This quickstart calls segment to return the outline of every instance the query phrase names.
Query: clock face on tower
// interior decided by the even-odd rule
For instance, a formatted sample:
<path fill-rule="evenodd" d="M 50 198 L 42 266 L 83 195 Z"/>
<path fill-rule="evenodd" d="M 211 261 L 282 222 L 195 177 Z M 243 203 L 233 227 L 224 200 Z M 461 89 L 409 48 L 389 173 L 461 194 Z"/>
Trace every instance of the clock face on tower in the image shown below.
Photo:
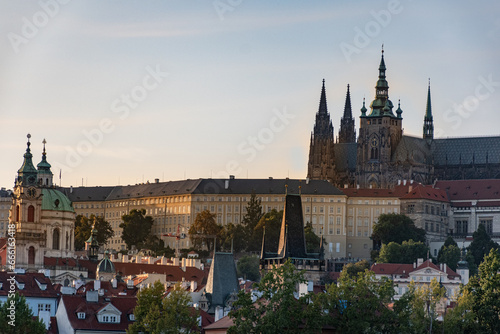
<path fill-rule="evenodd" d="M 36 193 L 36 188 L 32 187 L 31 187 L 30 188 L 29 187 L 27 191 L 27 195 L 29 198 L 33 198 L 35 197 L 37 192 Z"/>
<path fill-rule="evenodd" d="M 36 177 L 32 175 L 28 177 L 28 182 L 32 184 L 34 184 L 36 181 Z"/>
<path fill-rule="evenodd" d="M 373 138 L 371 141 L 371 145 L 372 147 L 376 147 L 378 144 L 378 142 L 376 138 Z"/>

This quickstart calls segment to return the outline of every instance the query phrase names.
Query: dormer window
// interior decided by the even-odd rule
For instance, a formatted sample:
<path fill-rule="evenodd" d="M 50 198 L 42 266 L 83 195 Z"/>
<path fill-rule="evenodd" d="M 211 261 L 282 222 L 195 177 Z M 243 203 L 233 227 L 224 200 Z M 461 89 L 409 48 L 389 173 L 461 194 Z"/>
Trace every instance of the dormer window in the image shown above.
<path fill-rule="evenodd" d="M 78 312 L 77 315 L 78 319 L 85 319 L 85 313 L 83 312 Z"/>
<path fill-rule="evenodd" d="M 25 286 L 25 283 L 16 281 L 16 284 L 19 290 L 23 290 Z"/>
<path fill-rule="evenodd" d="M 131 321 L 135 321 L 135 316 L 133 313 L 129 315 L 129 320 Z"/>

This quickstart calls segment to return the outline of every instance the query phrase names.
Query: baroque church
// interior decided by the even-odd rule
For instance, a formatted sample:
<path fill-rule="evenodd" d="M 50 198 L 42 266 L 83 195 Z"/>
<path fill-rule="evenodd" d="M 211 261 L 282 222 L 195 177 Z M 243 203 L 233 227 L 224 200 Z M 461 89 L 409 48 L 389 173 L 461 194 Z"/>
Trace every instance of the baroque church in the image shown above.
<path fill-rule="evenodd" d="M 327 180 L 341 188 L 358 186 L 362 188 L 391 188 L 397 185 L 400 180 L 412 180 L 424 184 L 431 184 L 437 180 L 490 179 L 500 179 L 500 136 L 452 138 L 434 138 L 430 83 L 428 88 L 426 109 L 424 116 L 422 137 L 404 135 L 402 126 L 403 112 L 398 101 L 397 110 L 389 97 L 389 86 L 386 77 L 386 66 L 382 49 L 378 80 L 375 87 L 375 98 L 367 110 L 364 99 L 359 118 L 359 131 L 357 139 L 351 105 L 350 93 L 348 84 L 344 110 L 336 143 L 334 137 L 334 129 L 327 107 L 324 79 L 314 127 L 311 136 L 307 178 L 312 179 Z"/>
<path fill-rule="evenodd" d="M 32 160 L 33 156 L 30 149 L 30 137 L 28 133 L 28 141 L 23 163 L 18 171 L 12 198 L 12 204 L 9 216 L 9 223 L 15 225 L 16 262 L 16 268 L 23 268 L 29 270 L 33 270 L 43 267 L 45 257 L 70 258 L 74 256 L 74 232 L 75 212 L 69 199 L 61 192 L 53 187 L 53 175 L 51 171 L 51 165 L 47 162 L 44 139 L 42 158 L 35 169 Z"/>

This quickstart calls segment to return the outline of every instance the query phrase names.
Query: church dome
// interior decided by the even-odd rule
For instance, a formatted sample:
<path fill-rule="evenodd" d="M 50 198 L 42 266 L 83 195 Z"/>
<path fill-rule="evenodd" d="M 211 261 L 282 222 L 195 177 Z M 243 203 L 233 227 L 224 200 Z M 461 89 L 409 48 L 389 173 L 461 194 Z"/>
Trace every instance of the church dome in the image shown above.
<path fill-rule="evenodd" d="M 58 190 L 54 189 L 46 188 L 42 188 L 42 210 L 64 211 L 71 212 L 75 212 L 71 202 L 63 193 Z"/>
<path fill-rule="evenodd" d="M 106 251 L 103 259 L 98 264 L 96 273 L 116 273 L 115 267 L 111 260 L 109 258 L 108 253 L 109 255 L 108 251 Z"/>

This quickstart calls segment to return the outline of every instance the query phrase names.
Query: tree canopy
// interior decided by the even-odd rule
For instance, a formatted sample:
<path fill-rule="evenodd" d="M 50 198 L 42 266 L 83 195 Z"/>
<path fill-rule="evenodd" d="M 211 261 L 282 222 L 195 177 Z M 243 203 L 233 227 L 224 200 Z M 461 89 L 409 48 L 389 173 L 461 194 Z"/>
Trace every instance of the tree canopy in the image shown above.
<path fill-rule="evenodd" d="M 326 312 L 324 318 L 325 323 L 333 326 L 338 333 L 382 333 L 393 332 L 396 325 L 396 314 L 386 306 L 392 301 L 394 293 L 394 289 L 391 281 L 387 279 L 377 280 L 374 273 L 368 270 L 360 272 L 355 276 L 349 275 L 348 270 L 343 270 L 337 283 L 329 285 L 325 294 L 318 296 L 320 304 Z"/>
<path fill-rule="evenodd" d="M 321 328 L 322 313 L 318 307 L 318 303 L 310 303 L 312 295 L 308 294 L 295 298 L 294 293 L 298 284 L 305 282 L 304 272 L 296 272 L 294 265 L 287 260 L 286 264 L 268 271 L 257 285 L 257 291 L 263 296 L 254 303 L 251 294 L 241 290 L 238 294 L 238 299 L 234 304 L 235 309 L 228 314 L 235 324 L 226 331 L 231 334 L 240 333 L 244 334 L 257 333 L 318 333 Z"/>
<path fill-rule="evenodd" d="M 242 220 L 242 225 L 244 228 L 245 242 L 243 248 L 249 251 L 259 251 L 261 247 L 262 238 L 262 234 L 259 235 L 256 230 L 256 228 L 263 215 L 261 203 L 261 200 L 256 196 L 255 192 L 252 192 L 250 199 L 246 207 L 246 212 Z"/>
<path fill-rule="evenodd" d="M 403 263 L 410 264 L 415 262 L 419 258 L 426 258 L 430 248 L 420 241 L 416 242 L 412 240 L 407 240 L 409 241 L 404 241 L 400 244 L 395 242 L 391 242 L 388 244 L 383 244 L 378 257 L 377 262 L 382 263 Z"/>
<path fill-rule="evenodd" d="M 83 250 L 85 246 L 85 243 L 91 235 L 91 232 L 94 221 L 95 221 L 97 233 L 97 241 L 100 247 L 101 246 L 105 245 L 109 239 L 113 236 L 113 230 L 110 223 L 103 218 L 105 217 L 97 217 L 92 214 L 88 219 L 86 216 L 80 215 L 77 216 L 75 222 L 75 250 Z"/>
<path fill-rule="evenodd" d="M 415 226 L 414 222 L 407 216 L 403 214 L 389 213 L 391 214 L 380 214 L 378 221 L 374 226 L 372 235 L 372 239 L 377 242 L 384 244 L 387 244 L 393 242 L 401 244 L 404 241 L 411 240 L 425 242 L 425 230 L 422 229 Z"/>
<path fill-rule="evenodd" d="M 259 257 L 255 256 L 244 256 L 238 260 L 237 265 L 237 272 L 239 277 L 243 277 L 249 280 L 256 281 L 260 281 L 259 262 Z"/>
<path fill-rule="evenodd" d="M 28 333 L 33 334 L 42 334 L 46 333 L 45 326 L 41 321 L 33 319 L 34 315 L 27 303 L 25 297 L 16 293 L 13 296 L 8 298 L 0 307 L 0 333 L 5 334 L 24 334 Z M 14 312 L 10 312 L 13 308 Z"/>
<path fill-rule="evenodd" d="M 493 249 L 498 250 L 499 247 L 498 244 L 491 240 L 491 238 L 486 231 L 484 224 L 479 224 L 478 228 L 473 234 L 473 240 L 467 249 L 472 256 L 474 260 L 475 265 L 479 266 L 483 260 L 484 256 L 490 253 L 490 250 Z"/>
<path fill-rule="evenodd" d="M 486 255 L 483 262 L 479 266 L 479 274 L 471 278 L 469 282 L 463 289 L 463 298 L 458 300 L 461 307 L 457 311 L 465 310 L 473 313 L 472 322 L 467 325 L 471 327 L 478 326 L 473 331 L 477 333 L 500 333 L 500 255 L 496 249 L 490 249 L 489 254 Z"/>
<path fill-rule="evenodd" d="M 137 296 L 137 304 L 134 313 L 136 321 L 130 325 L 127 331 L 128 334 L 143 333 L 161 334 L 194 333 L 198 333 L 199 331 L 197 318 L 198 314 L 196 310 L 190 306 L 191 300 L 189 293 L 181 287 L 180 283 L 176 284 L 173 289 L 167 297 L 163 297 L 164 293 L 164 286 L 157 280 L 151 287 L 145 288 L 140 291 Z"/>
<path fill-rule="evenodd" d="M 119 225 L 122 230 L 122 238 L 126 245 L 129 250 L 134 244 L 138 249 L 143 248 L 145 242 L 147 238 L 151 233 L 151 229 L 153 224 L 153 218 L 150 216 L 146 216 L 146 209 L 134 209 L 129 212 L 131 213 L 122 216 L 123 223 Z"/>
<path fill-rule="evenodd" d="M 194 248 L 201 249 L 202 245 L 206 243 L 208 250 L 214 250 L 214 244 L 215 238 L 210 236 L 217 236 L 222 228 L 217 225 L 215 220 L 216 214 L 212 213 L 208 210 L 203 210 L 197 214 L 193 223 L 189 229 L 188 232 L 189 235 Z"/>

